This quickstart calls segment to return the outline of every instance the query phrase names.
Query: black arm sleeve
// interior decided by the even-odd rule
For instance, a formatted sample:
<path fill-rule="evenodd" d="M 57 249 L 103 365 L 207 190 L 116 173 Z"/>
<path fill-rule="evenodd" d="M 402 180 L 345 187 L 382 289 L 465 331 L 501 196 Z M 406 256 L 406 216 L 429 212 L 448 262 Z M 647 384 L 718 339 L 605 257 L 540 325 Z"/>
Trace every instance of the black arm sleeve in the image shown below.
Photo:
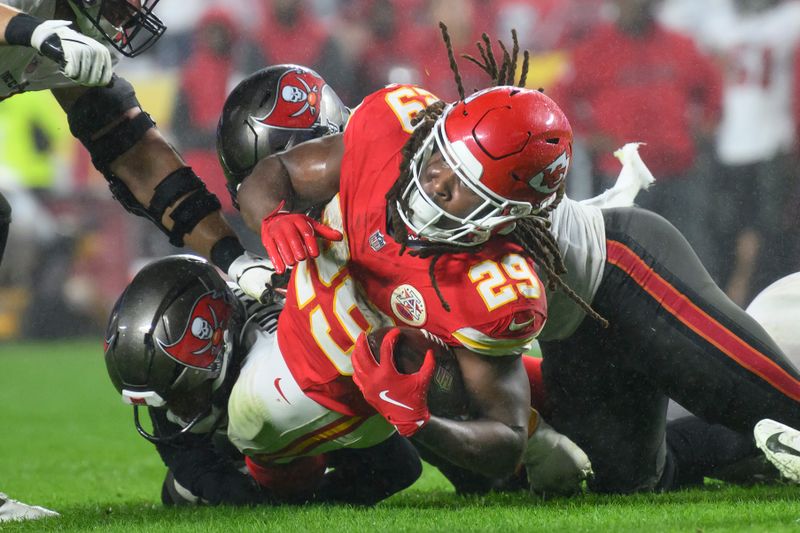
<path fill-rule="evenodd" d="M 155 444 L 164 464 L 172 471 L 178 482 L 205 503 L 212 505 L 252 505 L 268 503 L 268 497 L 249 475 L 241 473 L 236 467 L 233 461 L 216 449 L 209 435 L 187 433 L 172 442 Z M 167 420 L 165 411 L 150 409 L 150 415 L 153 420 L 157 433 L 159 429 L 178 430 L 178 426 Z"/>

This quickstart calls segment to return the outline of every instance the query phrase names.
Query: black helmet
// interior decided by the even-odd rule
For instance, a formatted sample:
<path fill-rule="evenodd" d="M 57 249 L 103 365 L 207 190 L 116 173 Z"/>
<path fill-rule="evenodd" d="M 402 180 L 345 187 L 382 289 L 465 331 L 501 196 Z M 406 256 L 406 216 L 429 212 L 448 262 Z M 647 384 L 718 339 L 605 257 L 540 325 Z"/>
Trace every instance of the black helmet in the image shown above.
<path fill-rule="evenodd" d="M 159 0 L 68 0 L 71 6 L 78 16 L 78 24 L 83 32 L 87 30 L 86 23 L 90 24 L 93 28 L 100 32 L 111 45 L 122 54 L 128 57 L 135 57 L 149 48 L 158 40 L 167 28 L 152 12 Z"/>
<path fill-rule="evenodd" d="M 168 257 L 149 264 L 140 271 L 122 294 L 112 311 L 105 339 L 105 361 L 110 378 L 125 403 L 134 405 L 134 418 L 138 432 L 151 441 L 165 440 L 147 433 L 139 423 L 137 406 L 162 407 L 192 395 L 201 386 L 207 386 L 209 394 L 223 382 L 244 312 L 239 301 L 211 264 L 202 259 L 186 255 Z M 179 434 L 186 432 L 208 416 L 212 407 L 208 399 L 201 413 L 192 414 L 192 419 Z"/>
<path fill-rule="evenodd" d="M 288 64 L 272 66 L 253 73 L 235 87 L 225 102 L 217 130 L 217 151 L 228 182 L 228 188 L 237 208 L 236 193 L 239 185 L 260 159 L 308 140 L 343 131 L 350 112 L 335 93 L 316 72 L 303 66 Z"/>

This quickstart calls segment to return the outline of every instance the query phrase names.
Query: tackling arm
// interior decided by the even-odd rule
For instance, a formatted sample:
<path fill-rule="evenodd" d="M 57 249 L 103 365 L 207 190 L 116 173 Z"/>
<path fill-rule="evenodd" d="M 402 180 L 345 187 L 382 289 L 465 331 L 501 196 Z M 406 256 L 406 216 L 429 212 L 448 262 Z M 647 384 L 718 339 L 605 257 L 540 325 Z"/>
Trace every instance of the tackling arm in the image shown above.
<path fill-rule="evenodd" d="M 304 142 L 286 151 L 262 159 L 254 168 L 252 173 L 242 182 L 237 196 L 242 214 L 247 224 L 253 231 L 260 232 L 262 220 L 275 211 L 282 201 L 284 210 L 294 213 L 302 213 L 314 206 L 329 201 L 339 190 L 339 180 L 342 157 L 344 152 L 343 136 L 339 134 Z"/>
<path fill-rule="evenodd" d="M 528 425 L 530 414 L 530 386 L 520 356 L 497 357 L 481 355 L 461 347 L 454 351 L 458 360 L 469 397 L 472 416 L 469 421 L 458 421 L 434 416 L 413 436 L 413 440 L 452 463 L 472 471 L 491 477 L 502 477 L 512 474 L 520 462 L 528 436 Z"/>
<path fill-rule="evenodd" d="M 149 219 L 168 236 L 170 242 L 176 246 L 188 245 L 231 276 L 249 296 L 266 303 L 273 295 L 271 284 L 274 270 L 270 262 L 247 252 L 221 214 L 219 201 L 158 131 L 149 116 L 141 109 L 132 86 L 124 79 L 114 78 L 108 86 L 91 88 L 79 87 L 52 91 L 67 114 L 71 132 L 88 149 L 94 165 L 105 177 L 115 198 L 130 212 Z"/>

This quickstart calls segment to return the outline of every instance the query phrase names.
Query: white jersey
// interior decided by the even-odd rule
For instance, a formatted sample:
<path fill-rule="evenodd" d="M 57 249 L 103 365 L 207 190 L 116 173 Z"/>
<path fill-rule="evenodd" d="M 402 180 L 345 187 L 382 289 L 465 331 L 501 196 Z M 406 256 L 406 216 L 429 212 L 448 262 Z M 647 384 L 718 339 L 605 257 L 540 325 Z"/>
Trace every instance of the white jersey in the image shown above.
<path fill-rule="evenodd" d="M 0 100 L 20 92 L 26 91 L 47 90 L 55 88 L 78 86 L 75 82 L 61 73 L 59 65 L 52 61 L 42 56 L 34 49 L 29 47 L 0 45 Z M 0 0 L 0 2 L 42 19 L 53 19 L 56 7 L 57 0 Z M 83 27 L 80 32 L 106 45 L 112 54 L 112 62 L 116 65 L 118 58 L 116 51 L 94 27 Z M 73 29 L 78 29 L 74 23 Z"/>
<path fill-rule="evenodd" d="M 770 159 L 793 148 L 795 140 L 795 126 L 792 111 L 792 100 L 797 88 L 792 89 L 793 55 L 800 42 L 800 0 L 792 0 L 758 12 L 740 12 L 732 9 L 729 16 L 708 18 L 702 38 L 707 46 L 723 56 L 726 65 L 722 120 L 718 130 L 717 151 L 721 162 L 730 165 L 743 165 Z"/>
<path fill-rule="evenodd" d="M 364 448 L 374 446 L 391 436 L 396 430 L 378 413 L 370 417 L 350 416 L 330 410 L 305 395 L 287 367 L 278 344 L 277 335 L 263 331 L 258 332 L 256 341 L 243 365 L 228 402 L 228 438 L 242 453 L 268 461 L 287 462 L 297 456 L 312 456 L 343 448 Z"/>
<path fill-rule="evenodd" d="M 800 330 L 797 325 L 800 321 L 800 271 L 780 279 L 769 286 L 756 296 L 746 310 L 768 333 L 794 365 L 800 368 Z"/>
<path fill-rule="evenodd" d="M 587 302 L 591 303 L 600 284 L 606 259 L 605 226 L 600 208 L 586 205 L 565 197 L 551 214 L 551 232 L 555 237 L 568 272 L 562 278 L 568 286 Z M 560 290 L 552 291 L 548 289 L 546 293 L 548 305 L 548 318 L 538 339 L 544 341 L 565 339 L 575 331 L 585 316 L 585 312 L 568 296 Z"/>

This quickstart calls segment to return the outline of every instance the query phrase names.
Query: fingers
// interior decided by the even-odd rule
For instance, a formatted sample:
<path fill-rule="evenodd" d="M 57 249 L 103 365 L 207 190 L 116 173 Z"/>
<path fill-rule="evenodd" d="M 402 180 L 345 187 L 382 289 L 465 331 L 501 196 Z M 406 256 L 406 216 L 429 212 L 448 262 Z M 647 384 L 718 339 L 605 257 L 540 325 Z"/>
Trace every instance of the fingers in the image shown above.
<path fill-rule="evenodd" d="M 373 368 L 378 368 L 378 363 L 373 355 L 369 345 L 366 332 L 362 332 L 357 339 L 352 354 L 352 356 L 354 367 L 359 366 L 359 372 L 366 371 L 365 364 Z"/>
<path fill-rule="evenodd" d="M 113 68 L 110 54 L 106 48 L 99 44 L 91 45 L 83 42 L 71 41 L 66 38 L 62 40 L 66 63 L 63 71 L 66 76 L 84 85 L 91 86 L 104 86 L 110 82 L 113 72 Z"/>
<path fill-rule="evenodd" d="M 421 376 L 422 380 L 426 387 L 433 375 L 435 369 L 436 361 L 434 355 L 433 349 L 428 349 L 425 356 L 423 363 L 420 368 L 418 372 Z"/>
<path fill-rule="evenodd" d="M 263 220 L 261 229 L 262 237 L 262 242 L 275 267 L 276 273 L 281 274 L 289 267 L 309 258 L 317 257 L 320 253 L 319 244 L 317 240 L 318 236 L 327 240 L 340 241 L 343 237 L 340 232 L 301 214 L 280 213 L 269 216 Z"/>
<path fill-rule="evenodd" d="M 352 378 L 357 387 L 363 392 L 368 383 L 362 381 L 361 377 L 365 374 L 375 370 L 379 366 L 371 351 L 368 343 L 366 333 L 362 332 L 357 339 L 351 355 L 351 362 L 354 370 Z"/>
<path fill-rule="evenodd" d="M 381 344 L 380 350 L 381 364 L 387 364 L 386 360 L 388 363 L 395 373 L 398 373 L 394 360 L 394 351 L 401 335 L 401 329 L 394 327 L 384 337 Z"/>
<path fill-rule="evenodd" d="M 312 219 L 311 222 L 312 227 L 315 233 L 321 237 L 326 240 L 333 241 L 341 241 L 343 237 L 342 233 L 332 228 L 317 221 Z"/>
<path fill-rule="evenodd" d="M 295 254 L 295 258 L 298 262 L 309 257 L 317 257 L 319 254 L 319 249 L 314 229 L 307 219 L 301 219 L 295 226 L 299 237 L 293 248 Z"/>
<path fill-rule="evenodd" d="M 281 274 L 285 272 L 286 266 L 277 247 L 276 241 L 262 231 L 262 242 L 275 270 L 276 274 Z"/>

